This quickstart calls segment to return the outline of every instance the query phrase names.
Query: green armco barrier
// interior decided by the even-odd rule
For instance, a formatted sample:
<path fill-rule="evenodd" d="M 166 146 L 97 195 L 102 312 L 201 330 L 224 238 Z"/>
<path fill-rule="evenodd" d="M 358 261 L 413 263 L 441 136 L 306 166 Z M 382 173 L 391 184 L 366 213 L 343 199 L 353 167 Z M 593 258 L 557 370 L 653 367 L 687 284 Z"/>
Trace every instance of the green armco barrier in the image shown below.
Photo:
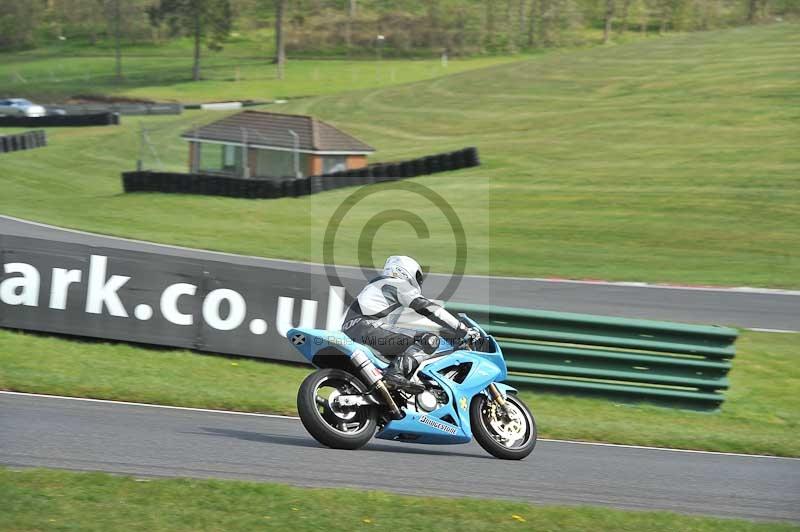
<path fill-rule="evenodd" d="M 551 388 L 569 391 L 631 396 L 637 398 L 710 407 L 719 406 L 724 400 L 723 391 L 729 388 L 727 376 L 735 353 L 734 344 L 739 332 L 732 328 L 602 316 L 458 303 L 450 303 L 446 306 L 451 312 L 466 313 L 484 327 L 486 331 L 496 337 L 503 350 L 509 370 L 508 382 L 522 387 Z"/>

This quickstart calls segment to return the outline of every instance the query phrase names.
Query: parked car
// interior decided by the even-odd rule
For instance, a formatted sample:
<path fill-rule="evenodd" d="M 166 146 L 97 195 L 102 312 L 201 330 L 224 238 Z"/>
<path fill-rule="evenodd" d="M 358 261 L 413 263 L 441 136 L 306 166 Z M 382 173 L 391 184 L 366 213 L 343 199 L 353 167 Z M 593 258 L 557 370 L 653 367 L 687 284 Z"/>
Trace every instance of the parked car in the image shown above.
<path fill-rule="evenodd" d="M 9 98 L 11 99 L 0 100 L 0 114 L 33 117 L 41 117 L 47 115 L 46 110 L 43 106 L 33 103 L 28 100 L 19 98 Z"/>

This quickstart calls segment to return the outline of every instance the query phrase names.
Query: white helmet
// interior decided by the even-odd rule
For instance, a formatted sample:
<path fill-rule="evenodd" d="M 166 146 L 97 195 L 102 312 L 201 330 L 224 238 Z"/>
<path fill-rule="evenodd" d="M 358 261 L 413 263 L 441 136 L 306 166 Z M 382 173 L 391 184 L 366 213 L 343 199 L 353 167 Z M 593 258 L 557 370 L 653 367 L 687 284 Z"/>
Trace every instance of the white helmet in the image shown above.
<path fill-rule="evenodd" d="M 386 261 L 384 266 L 383 275 L 391 277 L 404 279 L 408 281 L 417 288 L 421 287 L 423 280 L 423 274 L 420 265 L 412 258 L 405 256 L 390 256 Z"/>

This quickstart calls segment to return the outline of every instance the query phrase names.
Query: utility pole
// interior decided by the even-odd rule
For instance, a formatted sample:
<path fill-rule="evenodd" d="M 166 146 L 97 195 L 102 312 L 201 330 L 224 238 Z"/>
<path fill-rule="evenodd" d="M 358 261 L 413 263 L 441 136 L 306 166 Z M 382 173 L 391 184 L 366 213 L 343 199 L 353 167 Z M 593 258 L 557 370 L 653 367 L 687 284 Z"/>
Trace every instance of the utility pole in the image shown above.
<path fill-rule="evenodd" d="M 385 40 L 385 36 L 381 34 L 378 34 L 376 40 L 376 50 L 378 62 L 382 60 L 382 50 L 383 44 Z"/>
<path fill-rule="evenodd" d="M 283 80 L 284 76 L 284 65 L 286 61 L 283 28 L 283 24 L 285 5 L 285 0 L 275 0 L 276 9 L 275 18 L 276 54 L 275 61 L 277 69 L 277 75 L 279 80 Z"/>
<path fill-rule="evenodd" d="M 352 43 L 352 22 L 356 15 L 357 5 L 357 0 L 349 0 L 349 5 L 346 22 L 345 29 L 345 41 L 346 47 L 348 54 L 349 54 Z"/>

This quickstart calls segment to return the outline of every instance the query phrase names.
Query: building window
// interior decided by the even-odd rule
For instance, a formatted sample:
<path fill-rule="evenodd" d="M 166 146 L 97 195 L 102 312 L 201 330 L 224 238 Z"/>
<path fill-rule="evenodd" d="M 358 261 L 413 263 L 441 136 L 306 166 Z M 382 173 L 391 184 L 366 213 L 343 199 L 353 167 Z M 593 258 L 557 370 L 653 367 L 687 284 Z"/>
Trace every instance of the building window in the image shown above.
<path fill-rule="evenodd" d="M 223 147 L 223 168 L 227 170 L 231 169 L 235 169 L 237 166 L 237 162 L 240 161 L 242 148 L 237 146 L 225 145 Z"/>
<path fill-rule="evenodd" d="M 199 154 L 199 172 L 204 173 L 221 174 L 238 176 L 242 176 L 244 168 L 243 153 L 243 149 L 241 146 L 207 143 L 198 144 Z"/>
<path fill-rule="evenodd" d="M 323 161 L 323 174 L 329 174 L 341 171 L 347 170 L 347 163 L 346 156 L 329 156 L 327 155 L 322 157 Z"/>
<path fill-rule="evenodd" d="M 257 152 L 255 175 L 259 177 L 267 177 L 276 178 L 295 177 L 295 155 L 297 158 L 297 164 L 301 177 L 308 175 L 308 170 L 310 161 L 308 154 L 266 149 L 258 149 Z"/>

